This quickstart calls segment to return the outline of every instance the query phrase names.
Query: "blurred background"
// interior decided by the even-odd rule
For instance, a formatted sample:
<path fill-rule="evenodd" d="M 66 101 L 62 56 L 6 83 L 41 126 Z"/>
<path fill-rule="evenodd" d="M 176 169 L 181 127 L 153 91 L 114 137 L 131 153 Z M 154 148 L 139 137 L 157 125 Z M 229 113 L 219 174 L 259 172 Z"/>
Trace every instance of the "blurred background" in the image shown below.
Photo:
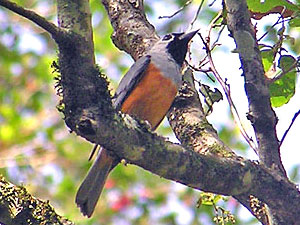
<path fill-rule="evenodd" d="M 91 219 L 83 218 L 74 202 L 76 191 L 92 163 L 87 160 L 93 146 L 82 138 L 70 133 L 62 119 L 63 115 L 56 109 L 59 99 L 54 88 L 56 75 L 50 65 L 57 59 L 57 46 L 48 34 L 30 22 L 0 7 L 0 173 L 13 183 L 25 186 L 31 194 L 40 199 L 49 200 L 59 214 L 68 218 L 78 224 L 86 225 L 93 224 L 118 224 L 122 225 L 137 224 L 176 224 L 180 225 L 199 224 L 209 225 L 214 224 L 214 218 L 228 212 L 217 210 L 216 206 L 222 207 L 235 216 L 236 224 L 259 224 L 249 213 L 232 198 L 208 195 L 174 182 L 171 182 L 132 165 L 119 165 L 111 174 L 106 184 L 106 188 Z M 112 29 L 104 9 L 99 0 L 91 0 L 91 7 L 93 15 L 94 36 L 96 60 L 101 69 L 110 78 L 112 94 L 121 77 L 133 62 L 130 56 L 116 48 L 110 40 Z M 252 128 L 246 118 L 247 108 L 247 100 L 245 96 L 238 55 L 230 52 L 236 47 L 225 28 L 219 39 L 220 46 L 213 52 L 216 67 L 223 78 L 230 84 L 232 96 L 248 134 L 254 138 Z M 147 17 L 161 35 L 171 32 L 186 31 L 195 16 L 201 1 L 195 0 L 174 17 L 159 19 L 159 16 L 170 16 L 188 1 L 180 0 L 146 0 L 145 5 Z M 227 99 L 215 104 L 212 114 L 208 118 L 218 131 L 222 140 L 242 156 L 255 160 L 257 158 L 253 150 L 248 147 L 231 115 Z M 282 158 L 291 179 L 295 182 L 299 182 L 299 154 L 295 146 L 297 133 L 300 123 L 296 121 L 282 146 Z M 200 33 L 206 37 L 208 25 L 221 9 L 221 1 L 205 1 L 193 28 L 200 28 Z M 299 108 L 299 95 L 296 88 L 296 93 L 289 103 L 275 110 L 279 118 L 278 133 L 280 139 Z M 14 0 L 19 4 L 35 11 L 56 23 L 56 5 L 51 0 Z M 277 30 L 281 27 L 270 28 L 279 16 L 272 15 L 255 22 L 260 37 L 270 27 L 269 35 L 263 39 L 264 43 L 272 45 L 278 40 Z M 299 55 L 299 28 L 285 30 L 296 39 L 292 41 L 286 40 L 285 47 L 295 55 Z M 192 64 L 197 64 L 205 55 L 200 37 L 196 37 L 192 45 Z M 156 132 L 177 142 L 166 119 Z M 196 79 L 222 91 L 219 85 L 213 82 L 202 73 L 196 73 Z M 212 38 L 217 38 L 219 29 L 212 32 Z M 202 196 L 202 205 L 196 208 L 200 195 Z M 207 197 L 214 201 L 206 201 Z"/>

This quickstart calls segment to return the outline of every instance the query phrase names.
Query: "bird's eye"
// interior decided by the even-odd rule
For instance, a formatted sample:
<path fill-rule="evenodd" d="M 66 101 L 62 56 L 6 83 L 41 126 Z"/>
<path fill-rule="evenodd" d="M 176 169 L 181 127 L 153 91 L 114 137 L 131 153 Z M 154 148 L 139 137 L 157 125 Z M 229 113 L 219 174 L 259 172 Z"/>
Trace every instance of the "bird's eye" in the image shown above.
<path fill-rule="evenodd" d="M 170 34 L 168 34 L 164 36 L 162 40 L 167 41 L 165 40 L 170 40 L 172 37 L 172 35 Z"/>

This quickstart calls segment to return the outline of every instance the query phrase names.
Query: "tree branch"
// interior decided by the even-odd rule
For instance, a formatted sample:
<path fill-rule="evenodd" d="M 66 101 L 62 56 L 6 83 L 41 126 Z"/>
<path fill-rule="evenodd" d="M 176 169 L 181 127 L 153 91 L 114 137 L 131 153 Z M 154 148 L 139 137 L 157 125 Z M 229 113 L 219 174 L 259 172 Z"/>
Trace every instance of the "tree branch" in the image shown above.
<path fill-rule="evenodd" d="M 264 75 L 264 71 L 262 61 L 255 34 L 254 29 L 251 23 L 246 1 L 242 1 L 226 0 L 228 28 L 236 43 L 237 48 L 236 48 L 235 52 L 239 53 L 245 80 L 245 88 L 249 103 L 249 109 L 248 118 L 251 122 L 255 132 L 258 144 L 258 151 L 260 160 L 267 166 L 280 172 L 283 176 L 287 176 L 285 170 L 282 164 L 280 156 L 279 143 L 276 132 L 277 117 L 276 117 L 275 113 L 271 107 L 269 91 Z"/>
<path fill-rule="evenodd" d="M 194 86 L 193 74 L 188 68 L 184 75 L 184 81 L 183 85 L 178 94 L 168 114 L 168 118 L 171 126 L 176 136 L 181 142 L 182 145 L 187 147 L 198 153 L 206 155 L 211 155 L 223 158 L 227 158 L 238 159 L 235 153 L 222 142 L 219 138 L 216 131 L 212 126 L 207 120 L 204 112 L 197 92 Z"/>
<path fill-rule="evenodd" d="M 159 38 L 152 24 L 150 24 L 146 18 L 143 5 L 143 0 L 120 1 L 110 0 L 102 0 L 102 2 L 105 7 L 114 30 L 112 35 L 112 39 L 115 45 L 121 50 L 123 50 L 132 56 L 136 60 L 144 54 Z"/>
<path fill-rule="evenodd" d="M 14 12 L 31 21 L 42 28 L 46 31 L 52 35 L 53 39 L 57 40 L 61 38 L 62 34 L 62 31 L 54 24 L 48 21 L 43 17 L 34 12 L 35 11 L 28 10 L 22 7 L 17 5 L 17 4 L 7 0 L 0 0 L 0 5 Z"/>
<path fill-rule="evenodd" d="M 24 187 L 20 187 L 8 182 L 0 175 L 0 223 L 6 225 L 25 224 L 25 220 L 27 224 L 50 224 L 69 225 L 73 225 L 74 223 L 57 215 L 53 208 L 49 203 L 50 202 L 40 200 L 30 195 Z"/>
<path fill-rule="evenodd" d="M 92 16 L 90 10 L 89 1 L 87 0 L 78 1 L 58 0 L 57 3 L 58 21 L 59 27 L 68 32 L 68 39 L 57 42 L 60 49 L 60 53 L 64 55 L 61 57 L 70 57 L 65 55 L 65 53 L 69 54 L 69 51 L 78 51 L 79 55 L 76 57 L 80 57 L 81 60 L 86 60 L 83 65 L 88 64 L 87 66 L 95 67 L 94 47 L 93 38 L 93 33 L 91 19 Z M 76 67 L 83 66 L 81 65 L 76 65 Z M 77 46 L 73 46 L 74 43 Z M 80 42 L 80 44 L 75 42 Z"/>
<path fill-rule="evenodd" d="M 228 28 L 236 43 L 237 49 L 234 51 L 239 54 L 245 79 L 245 88 L 249 103 L 249 111 L 248 118 L 252 123 L 258 143 L 258 150 L 260 161 L 268 167 L 278 173 L 278 177 L 283 176 L 281 180 L 287 180 L 286 173 L 281 161 L 280 152 L 280 147 L 276 132 L 277 116 L 271 107 L 270 98 L 267 81 L 265 80 L 263 67 L 260 53 L 255 35 L 254 29 L 251 23 L 246 1 L 225 0 L 227 15 Z M 276 206 L 276 201 L 273 203 L 267 202 L 260 198 L 259 199 L 268 204 L 269 214 L 269 220 L 271 224 L 296 224 L 295 218 L 288 221 L 290 218 L 285 216 L 281 213 L 286 209 Z"/>
<path fill-rule="evenodd" d="M 215 156 L 221 158 L 230 158 L 238 161 L 243 159 L 239 157 L 219 139 L 217 133 L 212 126 L 206 119 L 199 97 L 194 85 L 193 75 L 187 70 L 184 75 L 184 83 L 169 112 L 168 118 L 171 126 L 177 137 L 181 141 L 182 145 L 189 147 L 194 151 L 201 154 Z M 257 212 L 257 207 L 253 207 L 251 203 L 251 196 L 246 193 L 243 193 L 238 195 L 232 196 L 236 199 L 243 205 L 259 220 L 264 224 L 265 224 L 266 219 L 262 211 L 259 215 Z"/>

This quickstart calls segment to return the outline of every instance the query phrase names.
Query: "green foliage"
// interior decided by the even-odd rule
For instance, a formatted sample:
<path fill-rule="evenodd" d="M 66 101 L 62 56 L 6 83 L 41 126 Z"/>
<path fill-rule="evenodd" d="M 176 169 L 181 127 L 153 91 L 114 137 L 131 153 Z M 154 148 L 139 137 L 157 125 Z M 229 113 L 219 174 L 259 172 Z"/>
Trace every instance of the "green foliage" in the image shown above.
<path fill-rule="evenodd" d="M 260 10 L 254 9 L 261 13 L 265 13 L 265 15 L 276 12 L 280 13 L 273 9 L 276 6 L 287 7 L 281 12 L 282 16 L 272 26 L 267 27 L 266 39 L 272 43 L 271 45 L 261 44 L 262 48 L 261 54 L 266 77 L 267 77 L 270 83 L 269 89 L 270 91 L 271 103 L 273 107 L 279 107 L 288 103 L 295 93 L 296 73 L 298 67 L 298 63 L 294 56 L 285 54 L 282 52 L 287 52 L 286 47 L 294 48 L 295 54 L 299 54 L 299 51 L 296 46 L 300 46 L 297 40 L 290 35 L 289 29 L 297 26 L 297 14 L 299 14 L 299 7 L 287 1 L 278 1 L 277 4 L 272 5 L 269 0 L 263 4 L 259 3 L 255 3 Z M 293 16 L 288 24 L 283 18 L 284 17 Z M 275 64 L 278 57 L 278 65 Z M 254 4 L 254 2 L 251 2 L 250 7 Z M 294 23 L 293 27 L 290 23 Z"/>
<path fill-rule="evenodd" d="M 279 60 L 278 67 L 280 70 L 276 72 L 274 65 L 274 53 L 271 49 L 262 51 L 262 56 L 264 68 L 268 75 L 269 79 L 275 79 L 275 81 L 271 81 L 271 83 L 269 87 L 272 106 L 275 107 L 279 107 L 283 105 L 288 103 L 290 99 L 294 96 L 295 92 L 296 74 L 297 61 L 293 56 L 289 55 L 285 55 L 281 56 Z M 280 75 L 280 79 L 276 78 Z"/>
<path fill-rule="evenodd" d="M 300 18 L 296 18 L 292 20 L 291 20 L 289 24 L 291 27 L 300 27 Z"/>
<path fill-rule="evenodd" d="M 200 195 L 200 197 L 197 204 L 197 207 L 201 207 L 201 205 L 213 206 L 215 214 L 213 221 L 217 224 L 223 225 L 227 224 L 227 225 L 231 224 L 235 224 L 236 220 L 235 218 L 230 211 L 226 210 L 222 207 L 218 205 L 221 200 L 222 200 L 226 201 L 227 199 L 225 197 L 211 193 L 202 192 Z"/>
<path fill-rule="evenodd" d="M 289 55 L 284 55 L 286 56 L 281 56 L 279 60 L 279 67 L 284 75 L 279 79 L 272 83 L 271 83 L 269 88 L 270 90 L 271 102 L 273 107 L 279 107 L 289 102 L 290 98 L 295 94 L 296 70 L 290 68 L 295 68 L 296 59 L 293 57 Z"/>
<path fill-rule="evenodd" d="M 222 100 L 223 100 L 223 96 L 221 92 L 216 88 L 213 91 L 212 88 L 210 86 L 200 83 L 202 82 L 197 82 L 199 83 L 199 91 L 204 98 L 204 101 L 206 105 L 207 109 L 208 110 L 205 110 L 207 115 L 211 113 L 213 110 L 213 104 L 218 102 Z"/>
<path fill-rule="evenodd" d="M 265 72 L 266 71 L 267 71 L 273 66 L 274 62 L 274 52 L 271 50 L 262 50 L 261 52 L 262 60 Z"/>
<path fill-rule="evenodd" d="M 286 0 L 266 0 L 263 2 L 260 0 L 247 0 L 247 3 L 250 11 L 251 10 L 253 12 L 257 12 L 264 13 L 269 12 L 276 7 L 281 6 L 293 11 L 298 11 L 299 9 L 299 7 L 291 2 Z"/>
<path fill-rule="evenodd" d="M 196 207 L 200 207 L 202 205 L 216 205 L 223 197 L 220 195 L 216 195 L 212 193 L 202 192 L 200 195 L 198 202 L 198 206 Z"/>

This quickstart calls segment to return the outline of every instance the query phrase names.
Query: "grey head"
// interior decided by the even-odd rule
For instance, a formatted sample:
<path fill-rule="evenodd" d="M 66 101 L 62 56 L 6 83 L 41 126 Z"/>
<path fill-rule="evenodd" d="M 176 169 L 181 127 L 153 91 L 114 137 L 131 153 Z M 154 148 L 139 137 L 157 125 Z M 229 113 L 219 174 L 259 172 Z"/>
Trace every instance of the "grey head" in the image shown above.
<path fill-rule="evenodd" d="M 155 44 L 151 50 L 152 52 L 156 52 L 159 53 L 159 52 L 167 50 L 167 51 L 172 57 L 180 67 L 181 67 L 185 59 L 188 47 L 189 42 L 194 36 L 198 31 L 199 30 L 196 30 L 191 32 L 185 33 L 171 33 L 166 35 L 162 38 Z"/>

